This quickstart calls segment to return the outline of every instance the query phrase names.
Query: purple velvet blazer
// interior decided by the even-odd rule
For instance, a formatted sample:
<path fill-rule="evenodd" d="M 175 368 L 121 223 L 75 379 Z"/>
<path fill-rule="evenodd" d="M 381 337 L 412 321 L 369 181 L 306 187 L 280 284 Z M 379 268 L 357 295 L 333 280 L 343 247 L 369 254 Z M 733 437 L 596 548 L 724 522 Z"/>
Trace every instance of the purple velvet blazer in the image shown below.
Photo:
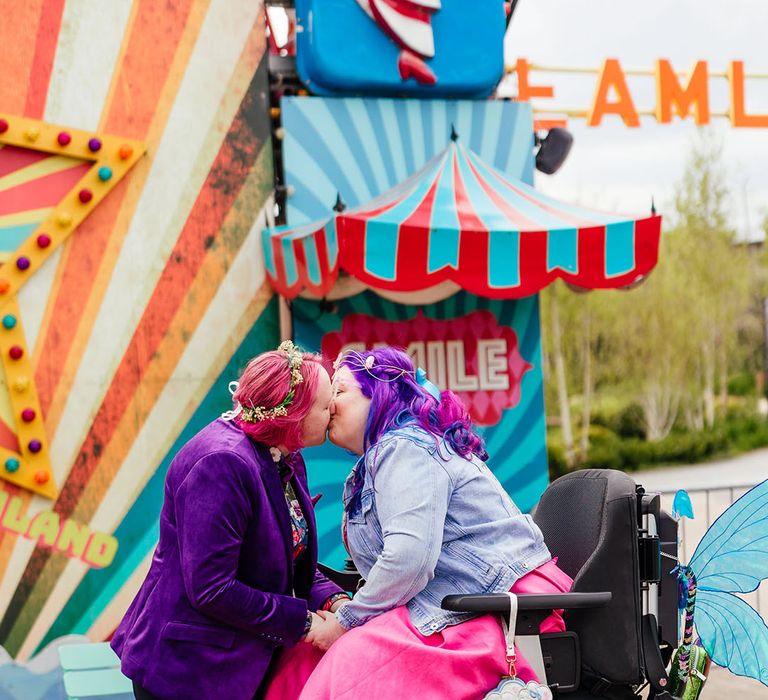
<path fill-rule="evenodd" d="M 309 526 L 309 545 L 294 570 L 292 532 L 282 483 L 267 446 L 251 441 L 237 426 L 220 418 L 203 429 L 182 448 L 172 462 L 166 478 L 159 539 L 148 575 L 114 635 L 112 647 L 121 659 L 122 673 L 162 699 L 223 698 L 230 700 L 252 700 L 277 649 L 295 644 L 303 634 L 308 609 L 315 610 L 340 589 L 316 571 L 317 541 L 313 509 L 308 491 L 305 466 L 300 456 L 293 460 L 295 491 Z"/>

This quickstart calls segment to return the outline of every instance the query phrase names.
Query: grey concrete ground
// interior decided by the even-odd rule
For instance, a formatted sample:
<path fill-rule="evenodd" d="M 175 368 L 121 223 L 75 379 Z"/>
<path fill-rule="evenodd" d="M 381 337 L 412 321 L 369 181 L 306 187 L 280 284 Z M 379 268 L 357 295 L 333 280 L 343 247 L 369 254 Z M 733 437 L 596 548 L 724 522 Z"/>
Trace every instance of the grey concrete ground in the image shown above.
<path fill-rule="evenodd" d="M 671 503 L 671 494 L 682 488 L 693 492 L 697 489 L 709 489 L 709 493 L 691 493 L 696 516 L 694 520 L 685 523 L 687 533 L 684 538 L 682 556 L 685 561 L 690 557 L 707 524 L 706 520 L 712 521 L 727 507 L 734 496 L 738 498 L 744 491 L 768 478 L 768 449 L 761 449 L 733 458 L 709 463 L 656 469 L 633 473 L 633 478 L 647 489 L 669 494 L 663 498 L 663 506 L 669 510 Z M 727 670 L 713 665 L 701 697 L 705 700 L 709 699 L 732 698 L 740 700 L 768 700 L 768 687 L 755 680 L 736 676 Z M 766 619 L 767 612 L 768 587 L 765 582 L 758 592 L 745 597 Z"/>
<path fill-rule="evenodd" d="M 726 670 L 712 665 L 708 678 L 701 695 L 701 700 L 766 700 L 768 696 L 768 688 L 760 683 L 751 679 L 737 677 Z M 643 698 L 648 698 L 647 690 L 642 693 Z"/>
<path fill-rule="evenodd" d="M 632 474 L 633 478 L 648 489 L 663 491 L 674 491 L 681 488 L 689 489 L 706 488 L 713 488 L 754 485 L 768 478 L 768 448 L 764 448 L 732 458 L 707 463 L 645 470 Z"/>

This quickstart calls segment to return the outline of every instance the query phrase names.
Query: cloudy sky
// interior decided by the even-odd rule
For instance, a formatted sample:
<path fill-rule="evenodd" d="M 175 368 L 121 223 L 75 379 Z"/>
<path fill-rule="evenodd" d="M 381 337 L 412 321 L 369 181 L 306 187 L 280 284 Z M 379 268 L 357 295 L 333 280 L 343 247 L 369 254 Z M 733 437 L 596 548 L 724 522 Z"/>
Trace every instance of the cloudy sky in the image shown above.
<path fill-rule="evenodd" d="M 724 72 L 731 60 L 744 60 L 746 73 L 768 74 L 768 44 L 764 36 L 768 22 L 768 3 L 764 0 L 737 0 L 727 3 L 710 0 L 647 0 L 642 3 L 626 0 L 520 0 L 506 39 L 506 56 L 509 64 L 522 57 L 533 63 L 551 66 L 598 67 L 605 58 L 619 58 L 624 69 L 653 69 L 656 58 L 668 58 L 677 71 L 685 72 L 698 60 L 707 60 L 710 72 Z M 675 185 L 683 172 L 692 141 L 701 133 L 691 119 L 660 126 L 653 117 L 641 117 L 640 128 L 626 128 L 618 117 L 608 115 L 599 127 L 587 128 L 583 119 L 570 119 L 568 127 L 574 136 L 574 147 L 564 167 L 552 177 L 537 173 L 536 186 L 556 196 L 604 209 L 635 213 L 647 212 L 653 195 L 661 213 L 670 209 Z M 724 163 L 732 196 L 730 209 L 733 223 L 743 237 L 757 238 L 761 220 L 768 214 L 768 129 L 733 129 L 726 118 L 712 116 L 710 134 L 722 142 Z M 597 81 L 596 75 L 575 76 L 566 74 L 532 73 L 532 83 L 554 85 L 555 98 L 533 101 L 543 107 L 585 109 L 590 105 Z M 637 111 L 653 110 L 655 103 L 655 87 L 653 77 L 629 76 L 628 83 Z M 768 79 L 753 79 L 746 82 L 746 104 L 748 113 L 768 113 Z M 728 109 L 727 80 L 710 76 L 710 111 L 722 112 Z"/>

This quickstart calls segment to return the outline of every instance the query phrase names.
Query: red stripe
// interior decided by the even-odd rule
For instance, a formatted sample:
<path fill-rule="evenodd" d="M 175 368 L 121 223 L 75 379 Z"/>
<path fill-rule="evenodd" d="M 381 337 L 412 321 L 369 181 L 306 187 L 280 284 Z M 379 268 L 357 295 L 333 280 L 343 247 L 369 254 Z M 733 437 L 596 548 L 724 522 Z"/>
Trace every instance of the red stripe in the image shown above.
<path fill-rule="evenodd" d="M 20 453 L 20 448 L 17 435 L 8 425 L 4 420 L 0 419 L 0 446 L 17 453 Z"/>
<path fill-rule="evenodd" d="M 557 217 L 565 222 L 578 227 L 595 225 L 594 221 L 585 219 L 569 214 L 541 201 L 515 186 L 494 170 L 488 169 L 494 177 L 505 187 L 513 192 L 518 196 L 533 204 L 540 209 Z M 534 222 L 535 230 L 541 230 L 541 224 Z"/>
<path fill-rule="evenodd" d="M 320 296 L 325 296 L 333 287 L 337 278 L 338 268 L 338 264 L 331 268 L 328 256 L 326 232 L 324 227 L 313 236 L 313 244 L 315 245 L 320 275 L 320 285 L 313 284 L 307 274 L 307 288 L 314 294 Z"/>
<path fill-rule="evenodd" d="M 519 230 L 523 230 L 527 226 L 528 230 L 539 231 L 543 229 L 538 222 L 528 218 L 516 209 L 508 202 L 501 197 L 487 182 L 480 174 L 470 159 L 466 159 L 466 163 L 474 175 L 478 183 L 499 210 L 509 219 L 511 224 Z"/>
<path fill-rule="evenodd" d="M 430 12 L 420 6 L 415 5 L 404 0 L 373 0 L 370 2 L 373 13 L 379 15 L 375 8 L 376 3 L 379 2 L 388 6 L 397 13 L 408 18 L 420 21 L 426 24 L 430 24 Z"/>
<path fill-rule="evenodd" d="M 418 184 L 416 181 L 416 184 L 402 196 L 392 201 L 373 209 L 367 210 L 358 210 L 352 213 L 348 214 L 343 213 L 339 214 L 339 218 L 350 218 L 370 220 L 392 209 L 401 203 L 411 195 Z"/>
<path fill-rule="evenodd" d="M 398 230 L 398 248 L 396 262 L 396 276 L 414 290 L 423 287 L 430 278 L 428 271 L 428 254 L 431 231 L 431 220 L 437 191 L 443 168 L 442 166 L 437 173 L 431 186 L 421 202 L 408 218 L 403 221 Z"/>
<path fill-rule="evenodd" d="M 143 185 L 147 170 L 139 164 L 131 175 L 116 185 L 110 193 L 78 227 L 76 234 L 67 241 L 60 274 L 60 290 L 51 308 L 50 321 L 41 348 L 36 376 L 42 413 L 46 413 L 56 392 L 66 360 L 71 351 L 96 280 L 94 272 L 100 268 L 118 219 L 130 181 L 134 187 Z M 157 114 L 158 103 L 168 82 L 176 80 L 169 71 L 185 29 L 191 7 L 191 0 L 185 0 L 169 4 L 161 0 L 135 0 L 135 16 L 122 60 L 116 70 L 114 81 L 119 88 L 113 101 L 107 107 L 102 131 L 144 140 Z"/>
<path fill-rule="evenodd" d="M 32 77 L 28 91 L 24 114 L 28 117 L 40 119 L 44 112 L 59 34 L 65 0 L 44 0 L 39 24 L 38 24 L 35 50 L 30 73 Z"/>
<path fill-rule="evenodd" d="M 454 187 L 460 231 L 459 270 L 451 275 L 451 279 L 462 284 L 472 285 L 473 289 L 487 288 L 489 243 L 488 236 L 489 232 L 482 221 L 475 212 L 471 202 L 466 192 L 459 168 L 458 160 L 454 157 Z"/>
<path fill-rule="evenodd" d="M 634 274 L 647 274 L 657 265 L 661 230 L 661 216 L 654 216 L 637 221 L 635 225 L 635 250 L 636 262 Z"/>
<path fill-rule="evenodd" d="M 84 163 L 74 167 L 37 178 L 29 182 L 0 191 L 0 215 L 16 213 L 37 209 L 56 206 L 86 174 L 93 165 L 89 163 Z"/>
<path fill-rule="evenodd" d="M 578 229 L 578 275 L 571 275 L 563 274 L 563 278 L 579 286 L 587 288 L 599 287 L 605 284 L 605 246 L 606 226 L 582 228 Z"/>
<path fill-rule="evenodd" d="M 302 239 L 294 240 L 290 241 L 290 249 L 293 254 L 297 277 L 297 282 L 302 286 L 307 284 L 309 280 L 307 269 L 306 257 L 302 241 Z"/>
<path fill-rule="evenodd" d="M 13 146 L 4 146 L 0 151 L 0 177 L 1 177 L 48 158 L 51 154 L 25 148 L 21 148 Z"/>
<path fill-rule="evenodd" d="M 556 278 L 556 272 L 547 272 L 547 231 L 532 231 L 519 233 L 520 287 L 529 294 L 534 293 Z"/>
<path fill-rule="evenodd" d="M 99 462 L 99 453 L 108 443 L 139 387 L 145 371 L 151 364 L 151 357 L 162 341 L 170 324 L 186 296 L 207 254 L 211 233 L 220 231 L 250 172 L 262 147 L 247 120 L 254 96 L 250 91 L 246 96 L 213 164 L 146 308 L 93 422 L 91 430 L 85 439 L 54 509 L 65 517 L 69 517 L 79 502 L 83 487 L 90 479 Z"/>
<path fill-rule="evenodd" d="M 413 183 L 409 189 L 405 190 L 403 194 L 392 201 L 381 205 L 373 209 L 363 209 L 359 208 L 345 214 L 340 214 L 338 218 L 342 218 L 371 219 L 390 210 L 404 201 L 412 195 L 414 191 L 419 185 L 421 179 L 415 178 L 415 174 L 410 177 L 414 177 Z M 446 165 L 447 157 L 443 157 L 443 163 L 438 166 L 436 178 L 438 180 Z M 400 185 L 395 185 L 393 190 Z"/>

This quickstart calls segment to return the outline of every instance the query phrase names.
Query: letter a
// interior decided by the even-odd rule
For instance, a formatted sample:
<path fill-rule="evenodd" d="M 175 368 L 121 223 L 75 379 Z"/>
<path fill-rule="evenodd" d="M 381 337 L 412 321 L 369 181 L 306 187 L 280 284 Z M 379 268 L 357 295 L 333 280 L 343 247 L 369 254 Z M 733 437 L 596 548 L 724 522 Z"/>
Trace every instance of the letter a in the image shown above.
<path fill-rule="evenodd" d="M 639 118 L 633 102 L 620 64 L 617 59 L 606 59 L 602 66 L 592 105 L 587 114 L 586 120 L 587 126 L 599 126 L 604 114 L 616 114 L 622 118 L 626 126 L 635 127 L 640 125 Z M 613 86 L 618 98 L 616 102 L 608 102 L 608 93 Z"/>

